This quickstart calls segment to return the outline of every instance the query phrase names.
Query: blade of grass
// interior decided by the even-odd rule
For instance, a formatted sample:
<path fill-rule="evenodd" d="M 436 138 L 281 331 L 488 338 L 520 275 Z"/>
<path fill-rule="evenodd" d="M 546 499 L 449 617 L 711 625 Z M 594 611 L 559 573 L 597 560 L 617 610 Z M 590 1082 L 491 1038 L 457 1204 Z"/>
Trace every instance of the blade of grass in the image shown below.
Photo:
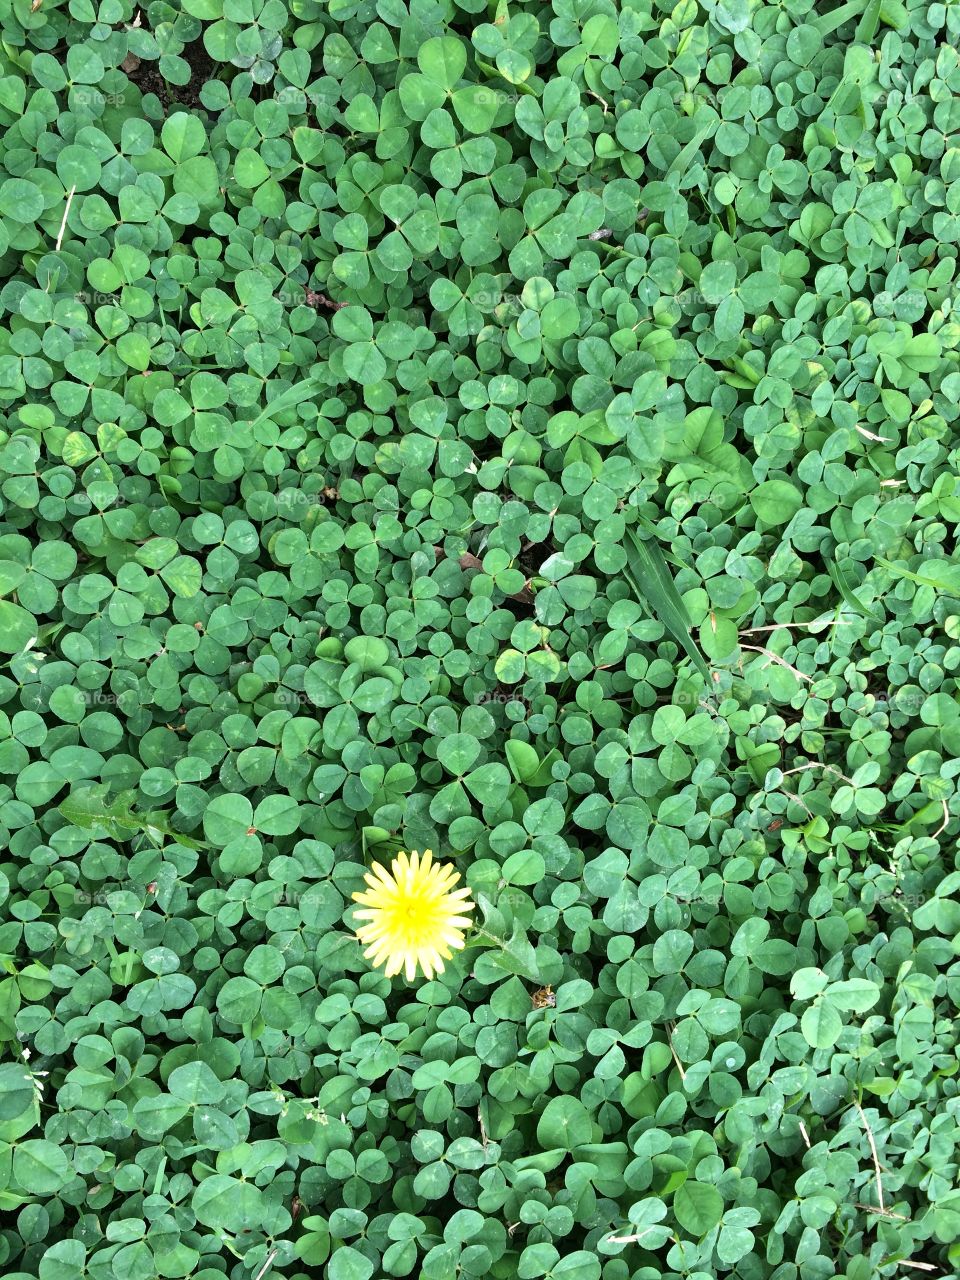
<path fill-rule="evenodd" d="M 692 623 L 685 605 L 676 587 L 658 543 L 652 540 L 645 541 L 639 538 L 632 529 L 627 529 L 625 546 L 628 562 L 627 576 L 637 595 L 638 600 L 647 610 L 653 618 L 661 622 L 674 640 L 678 643 L 709 684 L 711 679 L 709 668 L 691 636 Z"/>
<path fill-rule="evenodd" d="M 669 166 L 667 177 L 675 173 L 683 173 L 689 168 L 698 149 L 705 140 L 715 129 L 720 120 L 713 111 L 708 110 L 699 113 L 710 117 L 699 124 L 694 135 L 684 146 Z"/>
<path fill-rule="evenodd" d="M 837 562 L 825 556 L 825 562 L 830 577 L 846 604 L 861 615 L 882 623 L 882 618 L 861 601 L 851 588 L 845 575 Z"/>
<path fill-rule="evenodd" d="M 882 0 L 869 0 L 854 37 L 855 42 L 870 45 L 876 34 L 879 25 Z"/>
<path fill-rule="evenodd" d="M 850 2 L 831 12 L 817 16 L 809 24 L 819 31 L 821 38 L 831 34 L 846 22 L 860 16 L 866 6 L 867 0 L 850 0 Z"/>
<path fill-rule="evenodd" d="M 953 596 L 960 596 L 960 565 L 944 560 L 930 560 L 929 566 L 924 566 L 921 572 L 914 572 L 899 564 L 894 563 L 880 557 L 876 557 L 876 563 L 890 572 L 920 585 L 926 585 Z"/>
<path fill-rule="evenodd" d="M 311 395 L 319 386 L 319 380 L 315 377 L 308 377 L 293 385 L 272 400 L 262 412 L 249 425 L 252 430 L 276 413 L 280 413 L 296 406 Z"/>

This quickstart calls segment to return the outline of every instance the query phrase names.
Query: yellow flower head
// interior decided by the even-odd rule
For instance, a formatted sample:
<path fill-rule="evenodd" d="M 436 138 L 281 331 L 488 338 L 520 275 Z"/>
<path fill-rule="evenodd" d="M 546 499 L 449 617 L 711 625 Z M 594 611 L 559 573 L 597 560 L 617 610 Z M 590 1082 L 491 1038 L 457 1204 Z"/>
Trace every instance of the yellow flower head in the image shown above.
<path fill-rule="evenodd" d="M 351 897 L 365 908 L 355 914 L 366 923 L 358 928 L 357 937 L 368 949 L 363 953 L 376 967 L 385 964 L 385 976 L 392 977 L 404 970 L 408 982 L 415 980 L 418 964 L 428 980 L 444 970 L 444 961 L 451 959 L 452 950 L 464 947 L 464 931 L 473 922 L 463 913 L 475 909 L 468 888 L 452 889 L 461 876 L 452 866 L 433 862 L 431 850 L 422 854 L 399 852 L 388 871 L 377 862 L 364 877 L 368 889 Z"/>

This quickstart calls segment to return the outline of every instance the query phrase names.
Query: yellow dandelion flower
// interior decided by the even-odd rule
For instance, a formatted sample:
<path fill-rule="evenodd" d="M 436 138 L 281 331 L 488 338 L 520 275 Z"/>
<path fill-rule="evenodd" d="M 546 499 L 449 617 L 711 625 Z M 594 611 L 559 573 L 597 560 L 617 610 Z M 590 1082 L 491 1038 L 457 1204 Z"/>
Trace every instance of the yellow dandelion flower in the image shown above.
<path fill-rule="evenodd" d="M 434 862 L 429 849 L 422 854 L 399 852 L 388 870 L 376 862 L 364 878 L 368 888 L 351 896 L 365 908 L 355 913 L 364 923 L 356 930 L 359 941 L 367 947 L 363 954 L 376 966 L 385 965 L 385 976 L 392 977 L 403 971 L 408 981 L 415 980 L 418 965 L 428 980 L 444 970 L 444 961 L 464 945 L 464 930 L 473 923 L 466 913 L 474 909 L 468 888 L 453 889 L 461 875 L 451 865 Z"/>

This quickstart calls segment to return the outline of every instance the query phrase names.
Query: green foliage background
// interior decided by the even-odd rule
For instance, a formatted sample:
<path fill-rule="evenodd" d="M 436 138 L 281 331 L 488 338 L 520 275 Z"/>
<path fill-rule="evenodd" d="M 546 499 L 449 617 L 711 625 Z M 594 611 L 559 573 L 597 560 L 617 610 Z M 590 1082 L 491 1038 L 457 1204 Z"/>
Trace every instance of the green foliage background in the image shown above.
<path fill-rule="evenodd" d="M 960 673 L 960 330 L 955 313 L 960 214 L 960 5 L 896 0 L 678 0 L 289 0 L 0 0 L 0 828 L 0 1264 L 6 1280 L 306 1280 L 540 1280 L 850 1280 L 958 1273 Z M 353 935 L 350 901 L 367 863 L 427 847 L 458 864 L 478 901 L 479 927 L 440 980 L 412 985 L 371 972 Z"/>

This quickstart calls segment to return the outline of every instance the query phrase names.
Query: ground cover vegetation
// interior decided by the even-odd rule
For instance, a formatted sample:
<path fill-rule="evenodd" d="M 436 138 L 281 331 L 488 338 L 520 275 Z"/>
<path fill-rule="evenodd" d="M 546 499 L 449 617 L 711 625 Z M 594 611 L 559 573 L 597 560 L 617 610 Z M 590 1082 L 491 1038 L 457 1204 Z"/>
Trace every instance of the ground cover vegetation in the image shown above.
<path fill-rule="evenodd" d="M 1 0 L 0 37 L 0 1266 L 8 1280 L 386 1280 L 663 1280 L 864 1280 L 955 1275 L 959 1268 L 960 767 L 960 330 L 955 311 L 960 224 L 960 4 L 893 0 L 551 0 Z M 411 942 L 397 922 L 419 884 L 435 896 L 409 912 L 444 948 Z"/>

